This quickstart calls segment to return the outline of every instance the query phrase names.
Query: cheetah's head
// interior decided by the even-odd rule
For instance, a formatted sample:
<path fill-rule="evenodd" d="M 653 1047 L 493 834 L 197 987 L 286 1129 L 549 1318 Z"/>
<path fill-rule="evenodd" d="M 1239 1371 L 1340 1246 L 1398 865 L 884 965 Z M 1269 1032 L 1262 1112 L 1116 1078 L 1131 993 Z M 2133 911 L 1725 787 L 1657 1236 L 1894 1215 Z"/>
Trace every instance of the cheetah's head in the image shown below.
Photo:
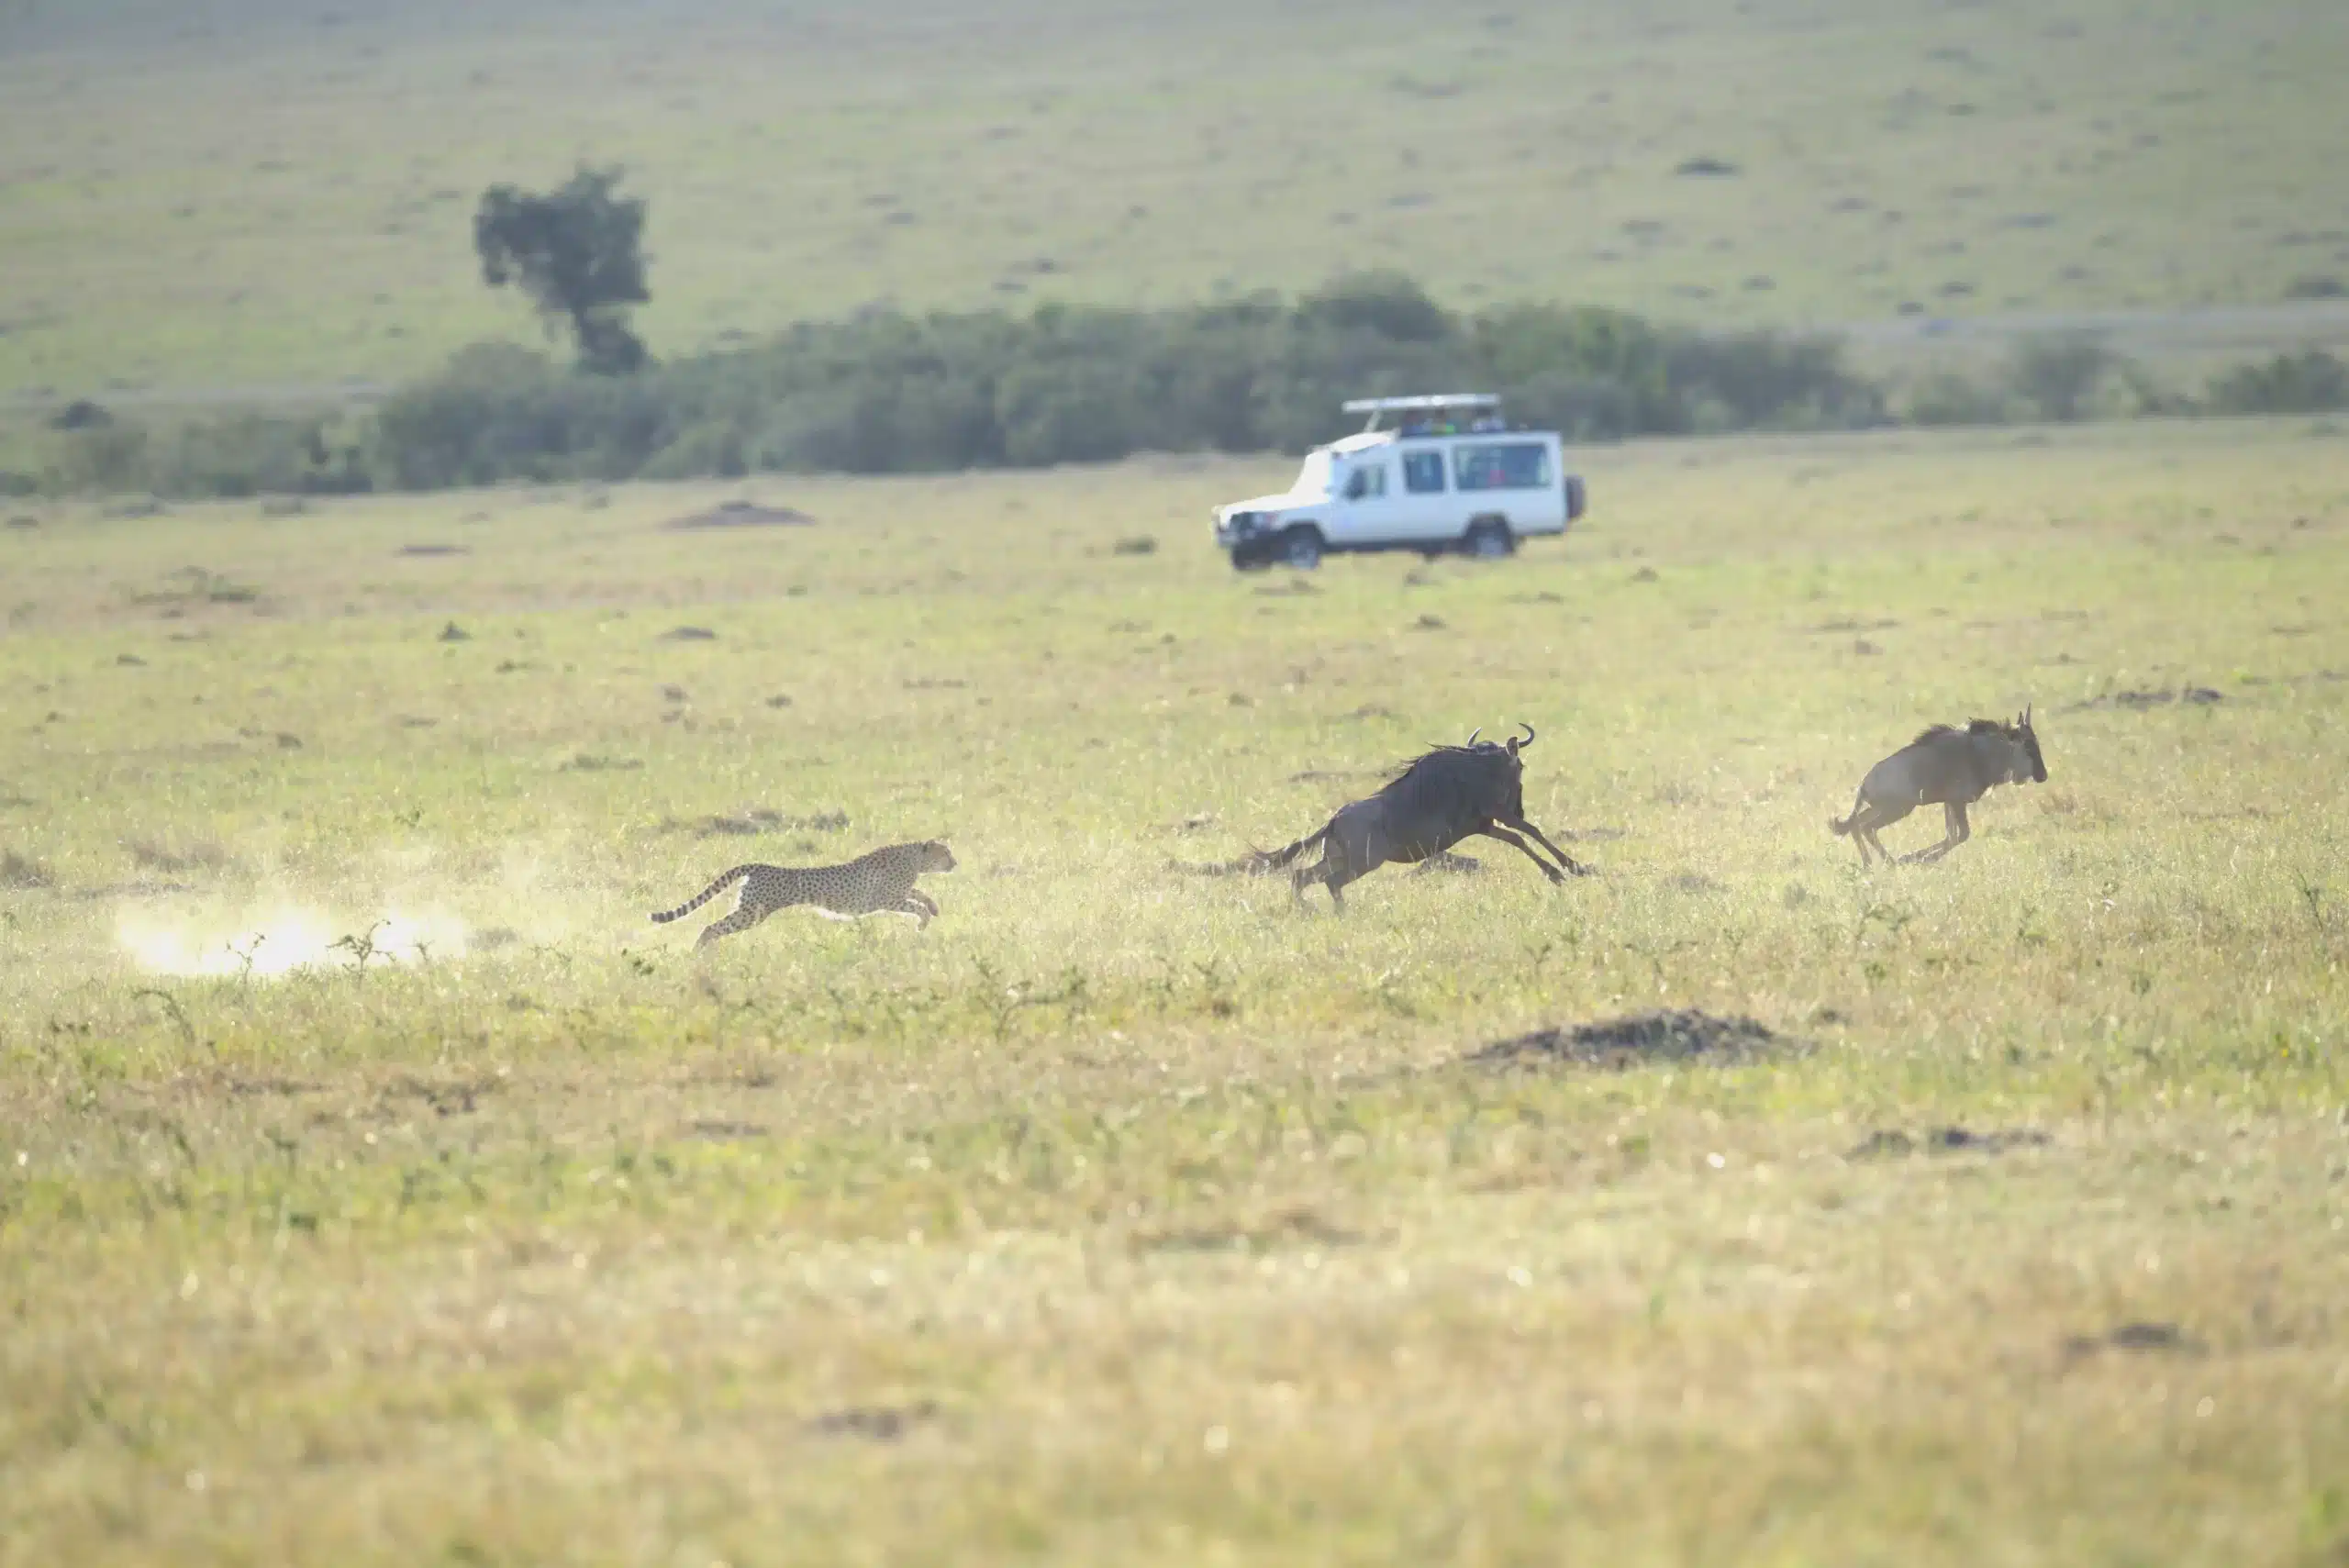
<path fill-rule="evenodd" d="M 933 840 L 922 843 L 922 866 L 925 871 L 937 872 L 951 872 L 956 869 L 957 862 L 950 848 L 944 840 Z"/>

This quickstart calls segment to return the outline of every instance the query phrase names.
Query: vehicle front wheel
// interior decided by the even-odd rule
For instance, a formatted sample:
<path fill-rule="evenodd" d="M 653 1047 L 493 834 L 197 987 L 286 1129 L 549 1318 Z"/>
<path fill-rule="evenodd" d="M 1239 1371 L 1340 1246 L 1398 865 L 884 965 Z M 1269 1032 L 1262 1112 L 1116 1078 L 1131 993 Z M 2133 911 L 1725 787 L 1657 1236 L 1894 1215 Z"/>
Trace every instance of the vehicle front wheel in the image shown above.
<path fill-rule="evenodd" d="M 1464 538 L 1463 547 L 1466 554 L 1476 559 L 1496 560 L 1507 557 L 1515 551 L 1515 539 L 1507 523 L 1497 519 L 1483 519 L 1471 526 Z"/>
<path fill-rule="evenodd" d="M 1273 562 L 1273 556 L 1263 546 L 1244 546 L 1232 550 L 1230 553 L 1230 562 L 1235 570 L 1244 573 L 1261 572 L 1269 569 Z"/>
<path fill-rule="evenodd" d="M 1323 541 L 1319 530 L 1308 526 L 1286 529 L 1279 539 L 1280 560 L 1286 564 L 1297 570 L 1312 570 L 1318 568 L 1323 553 Z"/>

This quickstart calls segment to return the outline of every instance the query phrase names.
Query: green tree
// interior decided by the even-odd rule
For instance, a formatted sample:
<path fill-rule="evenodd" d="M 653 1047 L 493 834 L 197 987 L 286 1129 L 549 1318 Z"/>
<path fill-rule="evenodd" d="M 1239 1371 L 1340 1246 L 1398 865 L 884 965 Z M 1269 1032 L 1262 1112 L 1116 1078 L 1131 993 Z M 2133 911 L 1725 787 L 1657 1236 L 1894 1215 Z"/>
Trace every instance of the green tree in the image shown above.
<path fill-rule="evenodd" d="M 474 218 L 474 241 L 485 283 L 495 288 L 513 284 L 529 296 L 551 330 L 566 323 L 576 342 L 581 368 L 605 374 L 631 373 L 647 362 L 647 350 L 629 327 L 629 311 L 649 300 L 641 243 L 648 209 L 644 200 L 616 194 L 624 172 L 618 167 L 596 170 L 582 167 L 565 184 L 548 194 L 529 193 L 503 183 L 484 192 Z"/>

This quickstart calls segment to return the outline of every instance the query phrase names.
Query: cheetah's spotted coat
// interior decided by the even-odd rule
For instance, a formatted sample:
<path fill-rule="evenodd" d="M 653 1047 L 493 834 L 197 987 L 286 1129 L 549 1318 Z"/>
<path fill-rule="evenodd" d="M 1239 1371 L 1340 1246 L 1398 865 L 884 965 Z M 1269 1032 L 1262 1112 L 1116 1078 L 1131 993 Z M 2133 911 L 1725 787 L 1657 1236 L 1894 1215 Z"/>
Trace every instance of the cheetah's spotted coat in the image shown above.
<path fill-rule="evenodd" d="M 912 914 L 923 929 L 939 911 L 937 904 L 914 885 L 918 876 L 927 872 L 951 872 L 957 866 L 952 852 L 942 840 L 884 846 L 846 863 L 817 867 L 785 867 L 754 863 L 734 866 L 685 905 L 650 917 L 656 923 L 672 922 L 694 911 L 739 882 L 741 888 L 732 912 L 703 929 L 696 945 L 702 948 L 724 936 L 749 929 L 779 909 L 809 905 L 843 919 L 885 913 Z"/>

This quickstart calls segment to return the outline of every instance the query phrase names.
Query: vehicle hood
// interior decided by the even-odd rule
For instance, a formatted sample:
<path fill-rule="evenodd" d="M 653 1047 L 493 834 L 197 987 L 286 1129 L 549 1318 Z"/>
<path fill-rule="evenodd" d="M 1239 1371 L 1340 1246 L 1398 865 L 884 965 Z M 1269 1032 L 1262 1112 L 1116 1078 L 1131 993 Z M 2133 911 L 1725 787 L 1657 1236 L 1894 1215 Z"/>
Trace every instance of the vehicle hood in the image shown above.
<path fill-rule="evenodd" d="M 1259 496 L 1226 504 L 1218 509 L 1227 515 L 1237 512 L 1282 511 L 1319 505 L 1327 499 L 1323 496 L 1288 493 L 1283 493 Z"/>

